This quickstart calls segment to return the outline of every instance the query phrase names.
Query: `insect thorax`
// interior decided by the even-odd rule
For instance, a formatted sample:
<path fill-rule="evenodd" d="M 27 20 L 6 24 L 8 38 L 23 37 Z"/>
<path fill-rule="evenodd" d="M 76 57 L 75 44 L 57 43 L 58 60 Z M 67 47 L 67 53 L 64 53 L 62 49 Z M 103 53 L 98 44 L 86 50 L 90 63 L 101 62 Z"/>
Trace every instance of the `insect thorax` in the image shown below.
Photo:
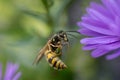
<path fill-rule="evenodd" d="M 55 46 L 61 45 L 67 42 L 68 42 L 68 40 L 66 32 L 62 31 L 60 31 L 54 35 L 51 40 L 51 44 L 53 44 Z"/>

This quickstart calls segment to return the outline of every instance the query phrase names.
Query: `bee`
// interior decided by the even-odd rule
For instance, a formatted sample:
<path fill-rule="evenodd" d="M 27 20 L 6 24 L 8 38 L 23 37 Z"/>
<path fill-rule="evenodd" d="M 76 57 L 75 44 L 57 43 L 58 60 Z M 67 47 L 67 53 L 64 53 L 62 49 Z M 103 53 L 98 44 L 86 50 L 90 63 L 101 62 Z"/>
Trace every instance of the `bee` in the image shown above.
<path fill-rule="evenodd" d="M 62 49 L 63 45 L 69 45 L 69 43 L 67 35 L 65 31 L 59 31 L 59 32 L 55 34 L 50 38 L 46 44 L 40 51 L 34 61 L 33 64 L 38 64 L 40 60 L 41 60 L 44 55 L 45 55 L 47 60 L 50 64 L 51 65 L 56 69 L 63 69 L 68 67 L 60 60 L 59 55 L 60 57 L 62 53 Z"/>

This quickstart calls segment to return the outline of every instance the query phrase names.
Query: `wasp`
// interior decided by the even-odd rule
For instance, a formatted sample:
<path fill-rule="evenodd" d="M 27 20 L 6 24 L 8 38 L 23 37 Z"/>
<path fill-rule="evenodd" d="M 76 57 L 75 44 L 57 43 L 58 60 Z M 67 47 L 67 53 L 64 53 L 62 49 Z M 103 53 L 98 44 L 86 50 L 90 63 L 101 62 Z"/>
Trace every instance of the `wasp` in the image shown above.
<path fill-rule="evenodd" d="M 63 69 L 67 67 L 60 59 L 59 56 L 61 56 L 62 52 L 62 48 L 64 44 L 65 45 L 68 44 L 69 46 L 69 43 L 67 35 L 65 31 L 59 31 L 59 32 L 55 34 L 50 38 L 46 44 L 40 51 L 34 61 L 33 64 L 38 64 L 40 60 L 41 60 L 44 55 L 45 55 L 47 60 L 50 64 L 51 65 L 55 68 L 58 69 Z"/>
<path fill-rule="evenodd" d="M 50 51 L 46 51 L 45 54 L 46 59 L 49 63 L 51 67 L 52 66 L 54 69 L 58 70 L 61 70 L 67 68 L 67 67 L 63 61 L 59 58 L 57 54 L 61 53 L 61 52 L 60 48 L 56 48 L 59 49 L 54 52 Z"/>

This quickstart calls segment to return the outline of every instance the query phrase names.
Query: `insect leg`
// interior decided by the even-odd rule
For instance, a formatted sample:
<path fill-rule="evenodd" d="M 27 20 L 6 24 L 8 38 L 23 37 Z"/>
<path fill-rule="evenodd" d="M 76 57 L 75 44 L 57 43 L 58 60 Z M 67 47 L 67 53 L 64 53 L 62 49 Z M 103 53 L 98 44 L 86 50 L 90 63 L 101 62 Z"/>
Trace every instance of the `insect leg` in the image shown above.
<path fill-rule="evenodd" d="M 61 56 L 62 54 L 62 47 L 58 47 L 55 52 L 56 54 L 56 56 Z"/>

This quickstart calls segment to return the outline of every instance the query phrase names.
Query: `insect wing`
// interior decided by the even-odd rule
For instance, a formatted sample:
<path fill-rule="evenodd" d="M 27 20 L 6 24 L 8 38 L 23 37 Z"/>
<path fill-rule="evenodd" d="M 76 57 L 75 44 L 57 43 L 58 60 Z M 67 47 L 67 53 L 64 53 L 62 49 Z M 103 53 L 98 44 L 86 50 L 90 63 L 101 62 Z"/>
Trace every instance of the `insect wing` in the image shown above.
<path fill-rule="evenodd" d="M 44 48 L 40 50 L 33 63 L 34 64 L 38 64 L 40 60 L 41 60 L 44 55 L 44 54 L 47 49 L 47 45 L 46 44 Z"/>

